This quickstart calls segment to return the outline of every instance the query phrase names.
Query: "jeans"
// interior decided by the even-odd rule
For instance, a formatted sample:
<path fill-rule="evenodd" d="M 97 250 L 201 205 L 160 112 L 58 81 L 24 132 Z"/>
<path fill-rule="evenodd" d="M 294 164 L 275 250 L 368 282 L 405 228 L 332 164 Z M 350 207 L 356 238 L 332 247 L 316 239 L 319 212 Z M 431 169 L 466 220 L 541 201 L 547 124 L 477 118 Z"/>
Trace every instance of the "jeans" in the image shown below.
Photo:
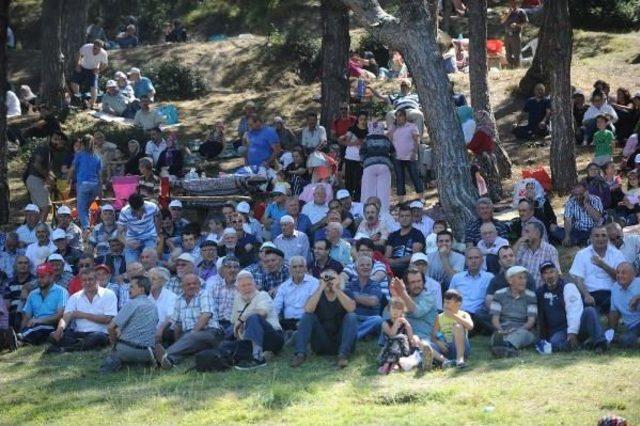
<path fill-rule="evenodd" d="M 108 336 L 106 333 L 98 332 L 78 332 L 68 329 L 63 332 L 62 338 L 58 341 L 51 339 L 52 345 L 63 348 L 68 351 L 84 351 L 96 349 L 107 346 L 108 342 Z"/>
<path fill-rule="evenodd" d="M 519 328 L 508 334 L 501 335 L 504 342 L 509 344 L 516 349 L 520 349 L 532 345 L 536 342 L 537 338 L 536 334 L 528 330 L 521 328 Z M 497 343 L 497 334 L 494 334 L 491 339 L 491 345 L 496 347 Z"/>
<path fill-rule="evenodd" d="M 625 348 L 634 348 L 638 346 L 638 340 L 640 336 L 640 324 L 637 324 L 635 327 L 629 328 L 620 336 L 619 341 L 620 345 Z"/>
<path fill-rule="evenodd" d="M 219 329 L 210 328 L 198 331 L 191 331 L 184 334 L 173 344 L 166 350 L 167 357 L 172 363 L 177 364 L 184 356 L 194 354 L 203 350 L 216 348 L 224 338 L 223 330 Z"/>
<path fill-rule="evenodd" d="M 332 339 L 327 333 L 320 322 L 316 314 L 312 313 L 305 313 L 299 321 L 295 345 L 296 353 L 301 354 L 306 354 L 309 342 L 313 350 L 316 354 L 323 355 L 331 355 L 336 354 L 347 357 L 354 351 L 357 336 L 358 326 L 357 316 L 353 313 L 346 313 L 343 319 L 337 340 Z"/>
<path fill-rule="evenodd" d="M 81 182 L 76 184 L 78 214 L 82 230 L 86 230 L 89 226 L 89 209 L 99 192 L 99 182 Z"/>
<path fill-rule="evenodd" d="M 149 238 L 142 240 L 137 240 L 140 244 L 136 249 L 126 246 L 124 250 L 124 255 L 126 263 L 137 262 L 142 251 L 146 248 L 151 248 L 155 249 L 157 245 L 157 237 Z"/>
<path fill-rule="evenodd" d="M 405 180 L 405 170 L 406 168 L 412 181 L 416 192 L 420 193 L 424 192 L 424 186 L 418 172 L 417 161 L 394 159 L 394 166 L 396 174 L 397 194 L 398 196 L 402 196 L 406 195 Z"/>
<path fill-rule="evenodd" d="M 358 340 L 361 340 L 370 335 L 377 335 L 380 333 L 383 320 L 381 316 L 377 315 L 372 316 L 364 315 L 357 315 L 358 326 L 357 337 Z"/>
<path fill-rule="evenodd" d="M 118 343 L 103 362 L 100 369 L 103 372 L 114 372 L 120 370 L 123 364 L 142 364 L 155 365 L 155 361 L 153 352 L 150 348 L 144 349 L 135 348 L 119 343 Z"/>
<path fill-rule="evenodd" d="M 470 315 L 474 324 L 474 328 L 470 332 L 470 336 L 478 335 L 482 335 L 489 336 L 495 331 L 493 326 L 491 322 L 491 317 L 489 312 L 483 306 L 474 313 L 470 313 Z"/>
<path fill-rule="evenodd" d="M 261 347 L 265 351 L 270 351 L 276 353 L 280 351 L 284 344 L 284 339 L 282 330 L 275 330 L 271 324 L 263 317 L 256 314 L 254 314 L 249 316 L 245 322 L 245 330 L 243 339 L 252 341 L 252 343 Z"/>
<path fill-rule="evenodd" d="M 580 320 L 580 328 L 578 334 L 578 338 L 583 341 L 590 338 L 594 346 L 602 344 L 606 342 L 603 328 L 599 321 L 599 315 L 595 308 L 591 307 L 585 307 Z M 555 332 L 550 338 L 550 342 L 552 346 L 552 350 L 555 352 L 565 351 L 570 349 L 569 344 L 567 341 L 567 330 L 565 329 Z"/>
<path fill-rule="evenodd" d="M 55 327 L 51 325 L 37 325 L 30 328 L 25 328 L 21 330 L 19 338 L 23 342 L 32 345 L 38 345 L 44 343 L 52 332 L 55 331 Z"/>

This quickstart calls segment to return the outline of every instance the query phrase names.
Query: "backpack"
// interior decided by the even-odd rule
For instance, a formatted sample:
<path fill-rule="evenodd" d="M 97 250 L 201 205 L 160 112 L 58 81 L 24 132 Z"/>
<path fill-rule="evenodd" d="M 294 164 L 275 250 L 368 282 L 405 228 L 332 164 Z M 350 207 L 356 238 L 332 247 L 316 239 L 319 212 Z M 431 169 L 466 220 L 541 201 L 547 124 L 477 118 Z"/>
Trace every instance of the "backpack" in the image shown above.
<path fill-rule="evenodd" d="M 241 361 L 249 361 L 252 357 L 252 345 L 250 340 L 236 340 L 234 341 L 224 341 L 216 348 L 202 351 L 196 354 L 195 359 L 195 369 L 199 372 L 226 371 Z"/>
<path fill-rule="evenodd" d="M 158 107 L 158 113 L 166 117 L 166 124 L 169 125 L 177 124 L 179 121 L 179 116 L 177 108 L 172 104 L 169 104 Z"/>
<path fill-rule="evenodd" d="M 7 349 L 10 351 L 15 351 L 17 348 L 17 341 L 16 336 L 13 329 L 9 325 L 9 313 L 6 306 L 5 300 L 0 296 L 0 350 Z"/>

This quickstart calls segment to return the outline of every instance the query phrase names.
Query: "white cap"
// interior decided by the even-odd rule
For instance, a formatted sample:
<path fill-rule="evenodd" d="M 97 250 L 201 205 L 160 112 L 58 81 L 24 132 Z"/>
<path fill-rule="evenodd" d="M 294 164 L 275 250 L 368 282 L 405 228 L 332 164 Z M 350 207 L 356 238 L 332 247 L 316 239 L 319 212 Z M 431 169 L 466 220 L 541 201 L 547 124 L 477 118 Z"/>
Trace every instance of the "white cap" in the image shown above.
<path fill-rule="evenodd" d="M 182 209 L 183 207 L 181 201 L 177 200 L 172 200 L 169 204 L 168 208 L 178 208 Z"/>
<path fill-rule="evenodd" d="M 129 71 L 128 73 L 129 75 L 135 73 L 141 74 L 139 73 L 141 73 L 140 69 L 136 67 L 132 67 Z"/>
<path fill-rule="evenodd" d="M 263 250 L 269 248 L 277 248 L 274 243 L 273 243 L 269 241 L 265 242 L 261 245 L 260 250 Z"/>
<path fill-rule="evenodd" d="M 54 230 L 51 235 L 51 240 L 54 241 L 58 240 L 59 239 L 66 239 L 66 232 L 63 230 L 58 228 Z"/>
<path fill-rule="evenodd" d="M 245 222 L 244 224 L 243 222 L 243 231 L 248 234 L 252 234 L 252 230 L 250 225 L 249 224 Z"/>
<path fill-rule="evenodd" d="M 281 224 L 288 223 L 295 223 L 295 221 L 293 217 L 289 215 L 284 215 L 280 218 L 280 222 Z"/>
<path fill-rule="evenodd" d="M 235 229 L 230 227 L 226 228 L 225 228 L 223 232 L 223 236 L 226 235 L 237 235 L 237 233 Z"/>
<path fill-rule="evenodd" d="M 411 256 L 410 263 L 415 263 L 419 261 L 423 261 L 427 263 L 428 263 L 428 258 L 426 254 L 421 252 L 417 252 L 419 253 L 415 253 Z"/>
<path fill-rule="evenodd" d="M 636 164 L 640 163 L 640 154 L 637 154 L 635 157 L 634 161 Z"/>
<path fill-rule="evenodd" d="M 114 211 L 115 213 L 115 208 L 111 205 L 110 204 L 106 204 L 102 206 L 101 207 L 101 211 Z"/>
<path fill-rule="evenodd" d="M 412 202 L 409 205 L 410 208 L 417 208 L 422 209 L 424 208 L 424 204 L 420 201 L 417 200 Z"/>
<path fill-rule="evenodd" d="M 288 191 L 286 186 L 280 183 L 278 183 L 274 186 L 273 193 L 278 193 L 286 195 Z"/>
<path fill-rule="evenodd" d="M 40 210 L 38 206 L 34 204 L 27 204 L 24 209 L 25 212 L 31 212 L 40 213 Z"/>
<path fill-rule="evenodd" d="M 218 240 L 214 234 L 211 234 L 207 236 L 206 240 L 208 241 L 212 241 L 216 243 L 217 245 L 218 241 Z"/>
<path fill-rule="evenodd" d="M 351 196 L 349 192 L 345 189 L 339 189 L 336 194 L 336 198 L 337 200 L 341 200 L 347 198 L 348 198 Z"/>
<path fill-rule="evenodd" d="M 516 275 L 524 272 L 528 272 L 528 271 L 525 267 L 516 265 L 511 267 L 506 271 L 505 276 L 508 279 Z"/>
<path fill-rule="evenodd" d="M 243 201 L 239 203 L 236 208 L 236 212 L 247 214 L 250 212 L 250 206 L 247 202 Z"/>
<path fill-rule="evenodd" d="M 63 205 L 57 209 L 57 214 L 60 215 L 66 214 L 71 215 L 71 209 L 67 206 Z"/>
<path fill-rule="evenodd" d="M 54 253 L 50 255 L 49 255 L 47 259 L 49 261 L 59 261 L 64 262 L 64 260 L 62 256 L 58 253 Z"/>
<path fill-rule="evenodd" d="M 108 80 L 106 83 L 106 88 L 115 87 L 117 87 L 117 85 L 116 81 L 112 80 Z"/>
<path fill-rule="evenodd" d="M 114 76 L 117 79 L 121 78 L 125 78 L 127 77 L 125 73 L 121 71 L 117 71 Z"/>
<path fill-rule="evenodd" d="M 248 107 L 255 107 L 256 105 L 254 101 L 250 100 L 245 103 L 245 108 Z"/>
<path fill-rule="evenodd" d="M 195 261 L 192 255 L 188 253 L 182 253 L 181 255 L 177 257 L 176 261 L 179 260 L 189 262 L 195 265 Z"/>

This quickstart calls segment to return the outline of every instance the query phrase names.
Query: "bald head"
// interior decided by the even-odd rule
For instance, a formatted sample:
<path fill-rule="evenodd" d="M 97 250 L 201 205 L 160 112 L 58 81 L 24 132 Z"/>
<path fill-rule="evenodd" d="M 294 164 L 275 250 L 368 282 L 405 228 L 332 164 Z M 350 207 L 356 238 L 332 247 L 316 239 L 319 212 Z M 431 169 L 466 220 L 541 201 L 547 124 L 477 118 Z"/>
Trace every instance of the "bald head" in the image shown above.
<path fill-rule="evenodd" d="M 621 262 L 616 269 L 616 275 L 617 281 L 622 287 L 626 289 L 633 281 L 635 279 L 636 273 L 635 269 L 631 263 L 627 262 Z"/>

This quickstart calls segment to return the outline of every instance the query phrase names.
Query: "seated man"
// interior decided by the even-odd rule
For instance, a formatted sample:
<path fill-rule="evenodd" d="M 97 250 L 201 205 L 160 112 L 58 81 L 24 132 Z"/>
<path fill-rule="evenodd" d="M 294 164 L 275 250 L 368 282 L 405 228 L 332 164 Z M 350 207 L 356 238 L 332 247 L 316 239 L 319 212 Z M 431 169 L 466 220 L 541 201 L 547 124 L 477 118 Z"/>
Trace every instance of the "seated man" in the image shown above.
<path fill-rule="evenodd" d="M 121 211 L 117 221 L 118 227 L 118 234 L 125 246 L 124 256 L 127 263 L 137 261 L 140 253 L 143 249 L 148 247 L 155 248 L 157 243 L 158 231 L 160 227 L 160 222 L 159 209 L 157 205 L 149 201 L 145 201 L 140 194 L 134 193 L 128 199 L 129 203 Z"/>
<path fill-rule="evenodd" d="M 511 246 L 504 246 L 499 249 L 498 254 L 498 258 L 500 266 L 500 271 L 491 280 L 488 288 L 487 289 L 485 300 L 485 306 L 487 310 L 490 308 L 491 302 L 496 291 L 509 286 L 505 275 L 507 270 L 511 267 L 516 265 L 516 259 L 515 254 Z M 537 287 L 532 276 L 527 271 L 526 288 L 534 293 Z"/>
<path fill-rule="evenodd" d="M 231 320 L 233 313 L 233 304 L 237 290 L 236 285 L 236 279 L 240 269 L 240 265 L 238 259 L 233 255 L 228 255 L 221 259 L 218 275 L 209 278 L 205 284 L 205 291 L 211 294 L 213 301 L 213 305 L 221 327 L 225 332 L 225 336 L 229 337 L 233 336 L 233 329 Z"/>
<path fill-rule="evenodd" d="M 145 149 L 145 155 L 153 160 L 153 167 L 157 166 L 159 158 L 161 153 L 167 149 L 167 142 L 163 137 L 162 130 L 158 127 L 154 127 L 148 130 L 150 140 L 146 142 Z"/>
<path fill-rule="evenodd" d="M 540 271 L 544 284 L 536 290 L 538 306 L 538 318 L 541 338 L 549 341 L 552 347 L 552 351 L 556 352 L 577 349 L 581 341 L 589 340 L 591 345 L 595 350 L 596 354 L 602 354 L 607 347 L 604 331 L 599 321 L 599 316 L 594 307 L 584 307 L 580 293 L 575 284 L 562 280 L 559 276 L 559 270 L 553 262 L 547 261 L 540 266 Z"/>
<path fill-rule="evenodd" d="M 617 268 L 617 279 L 612 289 L 611 296 L 611 306 L 608 324 L 610 328 L 616 332 L 620 318 L 625 323 L 626 331 L 619 336 L 614 335 L 614 340 L 623 347 L 628 348 L 637 348 L 640 342 L 640 279 L 635 277 L 635 271 L 632 265 L 627 262 L 621 262 Z"/>
<path fill-rule="evenodd" d="M 429 215 L 425 214 L 424 207 L 424 203 L 420 201 L 412 201 L 409 205 L 412 217 L 412 226 L 421 232 L 425 239 L 433 230 L 434 221 Z"/>
<path fill-rule="evenodd" d="M 82 229 L 72 221 L 71 210 L 68 206 L 62 205 L 57 211 L 57 229 L 64 231 L 69 245 L 73 248 L 80 250 L 82 250 Z"/>
<path fill-rule="evenodd" d="M 103 373 L 114 372 L 120 370 L 123 364 L 150 364 L 155 366 L 155 360 L 152 349 L 155 345 L 155 337 L 158 320 L 158 313 L 155 303 L 148 297 L 152 286 L 148 277 L 135 277 L 130 283 L 129 292 L 130 300 L 108 325 L 109 338 L 114 347 L 99 369 Z"/>
<path fill-rule="evenodd" d="M 639 259 L 638 257 L 640 253 L 640 235 L 634 234 L 629 234 L 625 235 L 620 224 L 613 222 L 606 225 L 607 232 L 610 244 L 622 252 L 625 257 L 626 261 L 632 264 L 637 265 Z"/>
<path fill-rule="evenodd" d="M 280 351 L 284 343 L 283 333 L 273 306 L 273 301 L 267 292 L 258 290 L 251 274 L 246 271 L 241 271 L 238 275 L 236 281 L 237 292 L 234 300 L 232 322 L 234 329 L 234 337 L 239 340 L 250 340 L 252 348 L 252 360 L 238 362 L 235 368 L 241 370 L 247 370 L 265 366 L 266 362 L 265 358 Z"/>
<path fill-rule="evenodd" d="M 40 222 L 40 208 L 34 204 L 27 204 L 23 210 L 25 218 L 25 222 L 16 229 L 19 239 L 19 244 L 20 248 L 24 248 L 37 241 L 36 234 L 36 227 Z"/>
<path fill-rule="evenodd" d="M 412 254 L 422 252 L 425 246 L 425 238 L 421 231 L 420 231 L 413 226 L 413 221 L 411 209 L 408 205 L 404 204 L 399 209 L 398 220 L 400 224 L 400 229 L 389 234 L 389 238 L 386 247 L 386 256 L 389 260 L 394 275 L 398 276 L 402 276 L 408 267 Z"/>
<path fill-rule="evenodd" d="M 142 96 L 139 101 L 140 109 L 135 113 L 134 120 L 134 126 L 146 131 L 156 128 L 165 123 L 166 117 L 154 109 L 156 108 L 151 108 L 151 101 L 148 96 Z"/>
<path fill-rule="evenodd" d="M 314 188 L 313 195 L 313 200 L 306 203 L 302 209 L 302 214 L 306 215 L 310 220 L 312 225 L 311 229 L 314 231 L 325 224 L 322 221 L 326 216 L 329 210 L 327 199 L 326 189 L 324 185 L 319 184 Z"/>
<path fill-rule="evenodd" d="M 541 287 L 543 283 L 540 272 L 540 267 L 544 262 L 552 261 L 560 271 L 560 264 L 557 249 L 543 239 L 544 231 L 544 224 L 537 222 L 529 222 L 524 229 L 524 235 L 514 244 L 514 250 L 516 253 L 516 263 L 530 271 L 536 283 L 536 287 Z"/>
<path fill-rule="evenodd" d="M 367 238 L 372 240 L 379 251 L 384 252 L 386 249 L 386 243 L 389 237 L 389 229 L 380 216 L 380 209 L 376 203 L 367 203 L 364 207 L 364 219 L 360 224 L 356 232 L 363 235 Z"/>
<path fill-rule="evenodd" d="M 509 235 L 509 227 L 507 223 L 494 218 L 494 206 L 492 201 L 488 198 L 481 198 L 476 201 L 475 207 L 477 218 L 468 223 L 465 232 L 465 242 L 467 247 L 476 246 L 481 239 L 480 228 L 483 223 L 493 223 L 497 230 L 499 236 L 506 239 Z"/>
<path fill-rule="evenodd" d="M 561 241 L 564 246 L 581 245 L 585 245 L 588 241 L 591 232 L 594 227 L 599 226 L 602 222 L 604 210 L 602 202 L 599 197 L 589 194 L 585 183 L 582 181 L 576 184 L 565 206 L 564 213 L 564 228 L 557 227 L 552 231 L 552 235 L 556 240 Z"/>
<path fill-rule="evenodd" d="M 68 292 L 63 288 L 58 285 L 54 284 L 54 276 L 55 272 L 53 266 L 48 263 L 44 263 L 36 268 L 38 287 L 30 292 L 22 309 L 22 318 L 21 331 L 17 334 L 18 339 L 25 343 L 34 345 L 44 343 L 52 332 L 55 330 L 55 326 L 63 315 L 64 310 L 68 297 Z"/>
<path fill-rule="evenodd" d="M 138 38 L 136 34 L 136 28 L 134 24 L 129 24 L 125 29 L 125 31 L 117 35 L 115 40 L 121 49 L 132 48 L 138 46 Z"/>
<path fill-rule="evenodd" d="M 61 353 L 66 351 L 89 350 L 107 346 L 108 342 L 107 325 L 117 313 L 117 297 L 114 292 L 106 288 L 98 286 L 94 270 L 83 270 L 80 275 L 82 283 L 82 290 L 69 297 L 64 313 L 58 324 L 57 328 L 51 335 L 50 340 L 52 345 L 47 349 L 47 353 Z"/>
<path fill-rule="evenodd" d="M 611 289 L 615 282 L 616 276 L 616 269 L 620 263 L 625 262 L 624 255 L 609 243 L 607 232 L 605 226 L 594 227 L 591 233 L 591 245 L 577 252 L 569 272 L 573 277 L 586 305 L 594 306 L 603 314 L 608 314 L 610 305 Z"/>
<path fill-rule="evenodd" d="M 538 83 L 534 89 L 534 96 L 527 100 L 514 128 L 514 133 L 517 139 L 527 139 L 537 137 L 545 137 L 549 132 L 549 123 L 551 112 L 551 101 L 549 97 L 545 95 L 545 85 Z M 528 123 L 522 124 L 526 115 Z"/>
<path fill-rule="evenodd" d="M 537 302 L 535 293 L 526 289 L 526 268 L 519 266 L 513 266 L 506 271 L 506 277 L 510 287 L 499 290 L 495 293 L 490 307 L 491 321 L 495 331 L 491 339 L 491 351 L 497 357 L 513 357 L 519 355 L 518 349 L 534 344 L 537 339 L 534 328 L 536 323 L 537 313 Z"/>
<path fill-rule="evenodd" d="M 115 280 L 122 279 L 122 275 L 126 272 L 126 262 L 123 253 L 124 245 L 117 234 L 109 236 L 109 251 L 104 255 L 96 258 L 96 263 L 108 265 L 113 274 Z"/>
<path fill-rule="evenodd" d="M 172 319 L 174 324 L 175 342 L 165 351 L 161 345 L 156 345 L 155 354 L 156 360 L 163 369 L 170 369 L 187 355 L 195 354 L 200 351 L 217 347 L 224 337 L 224 333 L 215 314 L 215 309 L 211 295 L 202 288 L 200 278 L 195 274 L 191 273 L 184 276 L 182 280 L 183 288 L 183 294 L 178 298 Z"/>
<path fill-rule="evenodd" d="M 309 268 L 311 275 L 317 279 L 319 279 L 321 274 L 327 269 L 332 269 L 341 274 L 344 268 L 341 263 L 333 259 L 329 256 L 331 248 L 331 243 L 325 239 L 315 240 L 313 247 L 313 262 Z"/>
<path fill-rule="evenodd" d="M 151 157 L 143 157 L 138 162 L 138 167 L 140 172 L 140 176 L 137 189 L 137 192 L 146 199 L 154 199 L 158 197 L 160 192 L 160 178 L 155 173 L 153 167 L 153 161 Z"/>
<path fill-rule="evenodd" d="M 349 281 L 345 290 L 351 293 L 356 303 L 355 313 L 358 320 L 358 330 L 357 339 L 361 340 L 371 335 L 379 335 L 383 321 L 380 315 L 380 307 L 382 296 L 380 285 L 371 279 L 371 274 L 373 262 L 370 257 L 360 256 L 356 262 L 356 267 L 357 277 Z"/>
<path fill-rule="evenodd" d="M 499 272 L 500 267 L 497 254 L 500 248 L 509 245 L 508 241 L 498 235 L 497 230 L 494 224 L 490 222 L 482 224 L 480 229 L 481 239 L 476 246 L 483 254 L 487 271 L 495 274 L 495 273 Z"/>
<path fill-rule="evenodd" d="M 276 313 L 281 319 L 280 322 L 285 331 L 293 330 L 297 330 L 299 321 L 305 312 L 304 308 L 309 297 L 316 291 L 319 284 L 318 279 L 312 276 L 307 273 L 306 261 L 304 257 L 300 256 L 294 256 L 289 263 L 290 265 L 291 277 L 279 286 L 274 299 L 274 309 Z"/>
<path fill-rule="evenodd" d="M 326 227 L 326 239 L 331 246 L 329 253 L 330 258 L 338 262 L 343 266 L 350 264 L 352 260 L 351 255 L 351 244 L 343 238 L 343 227 L 341 223 L 335 222 L 329 222 Z"/>
<path fill-rule="evenodd" d="M 139 99 L 146 96 L 153 103 L 156 91 L 150 79 L 141 75 L 141 70 L 133 66 L 128 73 L 129 78 L 133 88 L 135 97 Z"/>
<path fill-rule="evenodd" d="M 51 239 L 57 247 L 56 253 L 62 256 L 64 261 L 75 275 L 78 271 L 78 263 L 80 258 L 83 254 L 83 252 L 70 246 L 66 237 L 65 232 L 60 229 L 55 229 L 52 233 Z"/>
<path fill-rule="evenodd" d="M 295 229 L 295 222 L 294 218 L 288 215 L 285 215 L 280 218 L 280 222 L 282 233 L 274 238 L 274 244 L 285 254 L 285 261 L 288 261 L 295 256 L 302 256 L 308 259 L 310 254 L 309 245 L 309 240 L 306 234 Z"/>
<path fill-rule="evenodd" d="M 300 213 L 300 204 L 297 197 L 288 197 L 284 202 L 284 206 L 286 210 L 285 214 L 291 216 L 294 220 L 296 230 L 308 234 L 310 231 L 312 225 L 309 217 L 305 214 Z M 274 238 L 282 232 L 279 219 L 274 218 L 271 227 L 271 236 Z M 240 208 L 239 204 L 238 208 Z"/>
<path fill-rule="evenodd" d="M 424 275 L 424 288 L 425 292 L 432 296 L 436 302 L 436 306 L 439 313 L 443 308 L 442 288 L 440 283 L 431 278 L 427 275 L 428 267 L 428 258 L 426 254 L 419 252 L 412 255 L 409 267 L 418 270 Z"/>
<path fill-rule="evenodd" d="M 239 231 L 245 241 L 245 245 L 240 244 L 238 232 L 233 228 L 229 227 L 224 229 L 221 243 L 218 247 L 219 256 L 233 255 L 239 259 L 241 267 L 245 268 L 252 264 L 254 260 L 253 247 L 254 240 L 250 242 L 244 238 L 245 234 L 243 230 Z M 239 219 L 232 219 L 232 224 Z"/>
<path fill-rule="evenodd" d="M 463 296 L 462 309 L 470 314 L 476 327 L 477 332 L 483 334 L 488 335 L 493 332 L 489 314 L 485 308 L 485 298 L 490 281 L 494 278 L 493 274 L 482 270 L 483 259 L 482 254 L 478 248 L 474 247 L 467 249 L 465 256 L 466 271 L 457 272 L 452 278 L 448 289 L 455 289 Z"/>
<path fill-rule="evenodd" d="M 199 247 L 202 260 L 197 266 L 198 274 L 203 281 L 207 281 L 208 279 L 217 275 L 217 268 L 216 264 L 218 259 L 217 244 L 214 240 L 202 240 Z"/>
<path fill-rule="evenodd" d="M 260 261 L 245 269 L 252 273 L 258 289 L 266 291 L 273 296 L 275 295 L 278 287 L 289 278 L 289 271 L 288 267 L 284 261 L 284 253 L 278 249 L 271 243 L 264 243 L 260 253 Z"/>
<path fill-rule="evenodd" d="M 95 253 L 96 257 L 108 255 L 110 248 L 110 238 L 117 235 L 116 213 L 113 206 L 109 204 L 101 205 L 100 221 L 101 222 L 94 226 L 88 239 L 88 242 L 91 249 L 91 253 Z"/>
<path fill-rule="evenodd" d="M 465 256 L 452 250 L 452 245 L 454 240 L 453 235 L 450 231 L 445 230 L 438 233 L 436 243 L 439 250 L 428 255 L 428 276 L 438 282 L 442 285 L 443 292 L 449 288 L 452 277 L 457 273 L 463 270 L 465 265 Z"/>
<path fill-rule="evenodd" d="M 129 99 L 122 93 L 121 93 L 115 80 L 108 80 L 105 89 L 106 89 L 101 101 L 102 105 L 102 111 L 109 114 L 119 117 L 124 117 L 127 112 L 126 118 L 132 118 L 135 112 L 129 108 Z"/>
<path fill-rule="evenodd" d="M 337 354 L 337 366 L 342 369 L 348 365 L 348 358 L 353 351 L 356 342 L 358 325 L 355 313 L 356 303 L 348 290 L 342 290 L 338 273 L 329 269 L 323 273 L 321 282 L 317 289 L 306 302 L 304 314 L 298 324 L 298 332 L 296 336 L 295 354 L 291 363 L 291 367 L 298 367 L 305 361 L 309 344 L 316 354 L 322 355 Z"/>

